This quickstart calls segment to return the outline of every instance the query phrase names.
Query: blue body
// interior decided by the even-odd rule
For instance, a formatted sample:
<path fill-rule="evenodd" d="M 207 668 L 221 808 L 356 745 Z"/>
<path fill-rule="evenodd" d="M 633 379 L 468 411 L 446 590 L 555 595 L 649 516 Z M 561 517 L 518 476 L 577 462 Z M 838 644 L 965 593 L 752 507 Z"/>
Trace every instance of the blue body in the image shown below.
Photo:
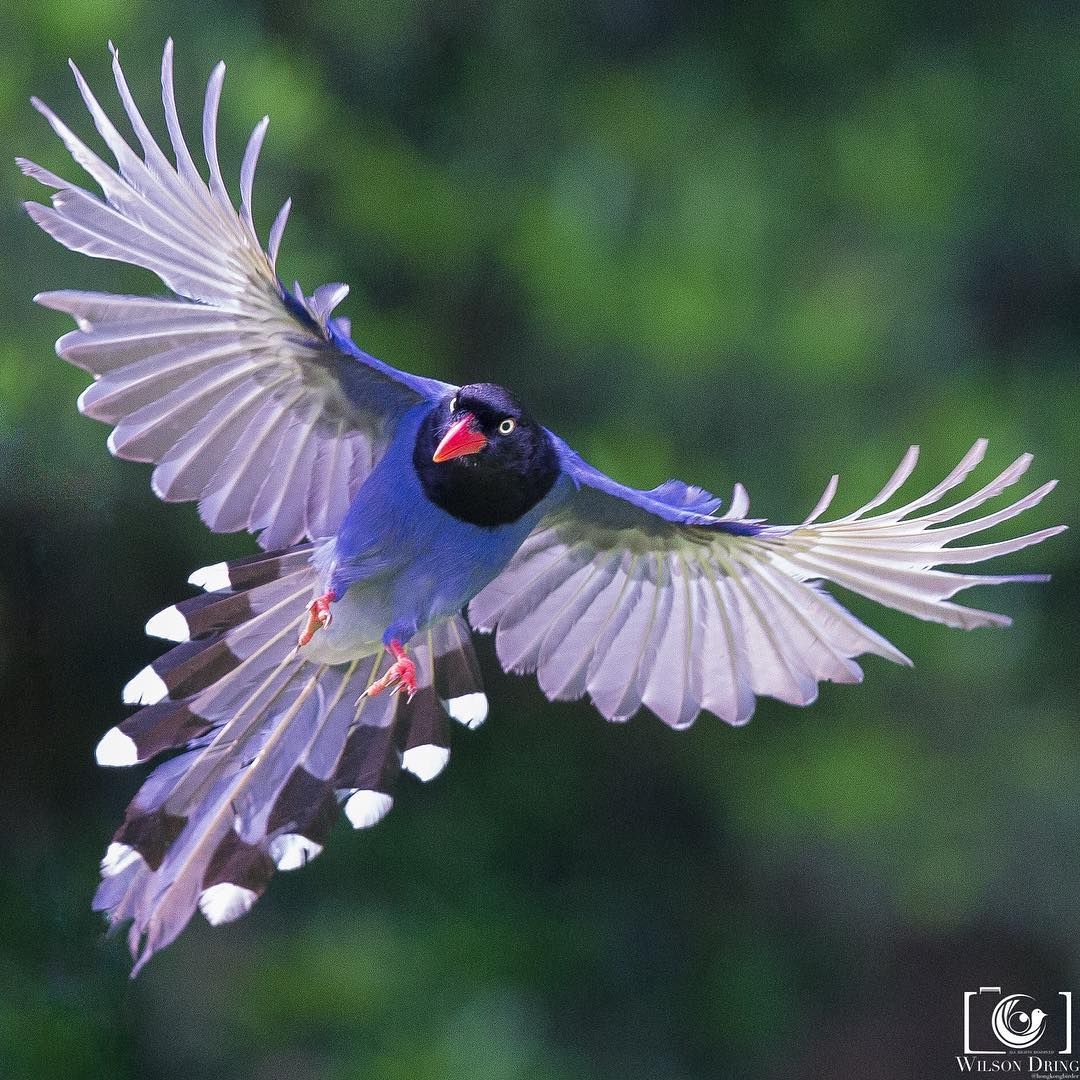
<path fill-rule="evenodd" d="M 401 417 L 387 451 L 357 493 L 336 538 L 318 555 L 325 585 L 339 596 L 334 606 L 334 621 L 323 638 L 324 645 L 353 650 L 372 641 L 408 640 L 422 627 L 461 610 L 479 591 L 500 573 L 543 515 L 567 499 L 576 487 L 564 474 L 544 499 L 514 523 L 493 527 L 481 527 L 460 521 L 428 500 L 411 458 L 420 424 L 437 403 L 423 402 Z"/>

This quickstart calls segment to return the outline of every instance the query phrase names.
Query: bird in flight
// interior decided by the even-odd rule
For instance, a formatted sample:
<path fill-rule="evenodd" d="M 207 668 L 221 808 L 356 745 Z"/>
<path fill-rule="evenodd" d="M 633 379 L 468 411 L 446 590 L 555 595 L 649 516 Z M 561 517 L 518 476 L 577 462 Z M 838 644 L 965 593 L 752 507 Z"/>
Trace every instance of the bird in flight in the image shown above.
<path fill-rule="evenodd" d="M 686 728 L 703 709 L 734 725 L 748 721 L 758 695 L 807 706 L 821 681 L 858 683 L 865 652 L 908 665 L 908 657 L 842 606 L 824 587 L 828 582 L 925 620 L 965 629 L 1009 624 L 1007 616 L 960 605 L 951 598 L 971 586 L 1046 579 L 1040 575 L 977 575 L 938 567 L 967 566 L 1038 543 L 1063 529 L 1053 526 L 1010 539 L 953 546 L 1037 505 L 1054 481 L 993 512 L 957 521 L 1015 484 L 1030 466 L 1027 454 L 959 502 L 946 499 L 985 456 L 981 439 L 931 491 L 884 510 L 917 464 L 913 446 L 880 492 L 854 513 L 822 521 L 836 488 L 835 476 L 806 520 L 786 527 L 748 516 L 748 496 L 738 484 L 724 513 L 719 498 L 674 479 L 648 491 L 629 488 L 597 470 L 533 418 L 509 391 L 487 382 L 457 387 L 397 370 L 356 347 L 346 318 L 332 314 L 348 291 L 342 284 L 286 289 L 274 270 L 290 204 L 278 212 L 263 248 L 252 216 L 252 186 L 268 118 L 257 123 L 241 161 L 237 212 L 219 166 L 215 133 L 225 65 L 210 75 L 201 122 L 206 181 L 184 140 L 174 100 L 172 41 L 162 59 L 162 98 L 171 157 L 147 128 L 112 49 L 115 85 L 138 147 L 119 133 L 73 63 L 72 71 L 98 134 L 116 162 L 108 164 L 40 100 L 32 103 L 102 193 L 100 197 L 22 158 L 20 168 L 52 191 L 50 206 L 28 201 L 25 209 L 44 231 L 71 250 L 149 269 L 175 294 L 166 298 L 66 290 L 41 293 L 36 302 L 74 317 L 76 328 L 56 341 L 57 354 L 94 376 L 77 403 L 81 413 L 112 425 L 107 447 L 117 457 L 153 463 L 152 490 L 166 501 L 194 500 L 209 529 L 257 533 L 260 553 L 195 571 L 189 582 L 205 591 L 153 616 L 145 629 L 174 646 L 126 684 L 123 701 L 139 708 L 100 739 L 95 755 L 102 766 L 129 766 L 166 754 L 138 791 L 104 856 L 95 904 L 115 927 L 127 921 L 135 972 L 180 933 L 197 908 L 215 925 L 246 914 L 276 870 L 293 870 L 320 853 L 340 809 L 357 829 L 372 826 L 388 812 L 401 770 L 427 782 L 446 766 L 451 720 L 476 728 L 488 712 L 470 632 L 494 632 L 497 657 L 507 672 L 534 672 L 549 700 L 589 699 L 608 720 L 627 720 L 644 705 L 671 727 Z"/>

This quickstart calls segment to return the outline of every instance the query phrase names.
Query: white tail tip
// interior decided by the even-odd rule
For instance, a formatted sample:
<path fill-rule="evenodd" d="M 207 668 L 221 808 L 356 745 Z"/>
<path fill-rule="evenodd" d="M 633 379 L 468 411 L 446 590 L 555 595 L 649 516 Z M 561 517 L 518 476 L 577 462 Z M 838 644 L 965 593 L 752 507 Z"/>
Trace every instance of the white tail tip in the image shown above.
<path fill-rule="evenodd" d="M 473 692 L 450 699 L 445 703 L 446 709 L 452 718 L 470 729 L 476 729 L 485 722 L 489 709 L 488 700 L 485 693 L 480 692 Z"/>
<path fill-rule="evenodd" d="M 140 853 L 134 848 L 129 845 L 113 841 L 109 844 L 105 854 L 100 863 L 100 869 L 103 877 L 109 877 L 114 876 L 141 858 Z"/>
<path fill-rule="evenodd" d="M 287 871 L 302 867 L 320 854 L 323 849 L 322 845 L 299 833 L 287 833 L 277 837 L 269 844 L 269 853 L 279 870 Z"/>
<path fill-rule="evenodd" d="M 168 689 L 160 677 L 154 670 L 152 666 L 147 666 L 125 685 L 122 694 L 122 699 L 125 704 L 134 705 L 145 705 L 154 704 L 168 697 Z"/>
<path fill-rule="evenodd" d="M 190 631 L 186 620 L 177 607 L 173 605 L 154 615 L 145 625 L 145 633 L 149 636 L 173 642 L 184 642 L 190 639 Z"/>
<path fill-rule="evenodd" d="M 134 741 L 117 727 L 112 727 L 99 741 L 95 750 L 96 761 L 100 766 L 111 767 L 121 767 L 133 765 L 138 762 L 138 753 Z"/>
<path fill-rule="evenodd" d="M 195 570 L 189 577 L 188 582 L 192 585 L 203 589 L 208 592 L 225 590 L 231 588 L 227 562 L 221 562 Z"/>
<path fill-rule="evenodd" d="M 370 790 L 355 790 L 344 804 L 344 813 L 354 829 L 368 828 L 378 823 L 389 811 L 394 803 L 391 795 Z"/>
<path fill-rule="evenodd" d="M 402 760 L 402 767 L 424 782 L 428 782 L 439 774 L 445 767 L 449 759 L 450 751 L 448 747 L 443 747 L 432 744 L 425 744 L 405 750 Z"/>
<path fill-rule="evenodd" d="M 199 895 L 198 906 L 209 923 L 215 926 L 234 921 L 248 912 L 256 901 L 257 895 L 254 891 L 231 883 L 218 883 L 204 890 Z"/>

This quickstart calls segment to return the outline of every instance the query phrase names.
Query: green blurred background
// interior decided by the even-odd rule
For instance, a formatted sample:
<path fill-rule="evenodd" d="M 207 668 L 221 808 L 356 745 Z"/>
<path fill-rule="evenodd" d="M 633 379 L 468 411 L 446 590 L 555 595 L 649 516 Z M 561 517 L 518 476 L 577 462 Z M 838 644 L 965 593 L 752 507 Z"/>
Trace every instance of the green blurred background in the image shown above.
<path fill-rule="evenodd" d="M 77 172 L 26 99 L 38 93 L 87 137 L 93 133 L 63 62 L 70 54 L 113 108 L 106 40 L 115 39 L 143 113 L 155 113 L 161 43 L 176 36 L 178 92 L 194 146 L 202 83 L 219 57 L 228 63 L 220 138 L 226 174 L 236 177 L 246 132 L 265 111 L 272 115 L 256 195 L 263 230 L 286 194 L 296 199 L 279 269 L 306 286 L 348 280 L 354 337 L 387 362 L 451 380 L 504 382 L 598 465 L 639 486 L 678 476 L 724 494 L 741 479 L 757 512 L 780 522 L 805 514 L 836 469 L 845 513 L 878 489 L 910 441 L 925 447 L 916 484 L 935 483 L 979 435 L 991 437 L 989 469 L 1034 450 L 1033 484 L 1057 475 L 1063 487 L 1018 527 L 1076 521 L 1080 328 L 1080 16 L 1072 3 L 780 2 L 734 5 L 588 0 L 573 5 L 415 0 L 169 6 L 113 0 L 21 0 L 0 15 L 0 279 L 0 682 L 4 746 L 0 814 L 0 1077 L 568 1080 L 745 1077 L 940 1077 L 956 1075 L 964 991 L 989 984 L 1038 995 L 1080 989 L 1077 548 L 1068 534 L 1010 559 L 1013 569 L 1053 571 L 1054 583 L 971 595 L 1016 617 L 1013 631 L 964 634 L 873 611 L 873 623 L 917 661 L 913 672 L 870 658 L 862 687 L 827 687 L 806 712 L 764 700 L 749 728 L 734 731 L 711 717 L 676 735 L 647 714 L 613 727 L 584 705 L 547 704 L 531 679 L 502 677 L 482 642 L 493 715 L 479 733 L 458 733 L 450 770 L 427 788 L 404 782 L 394 813 L 370 834 L 341 829 L 311 868 L 278 878 L 247 920 L 213 931 L 200 919 L 133 984 L 121 939 L 106 940 L 89 906 L 101 851 L 139 777 L 95 768 L 92 746 L 123 715 L 119 687 L 159 650 L 141 634 L 146 617 L 186 594 L 189 570 L 253 548 L 249 538 L 208 535 L 192 507 L 157 504 L 144 467 L 108 458 L 104 428 L 75 414 L 85 376 L 55 359 L 51 344 L 70 322 L 30 303 L 35 291 L 62 286 L 154 291 L 146 274 L 64 253 L 21 215 L 19 201 L 44 195 L 10 163 L 16 152 L 74 176 Z"/>

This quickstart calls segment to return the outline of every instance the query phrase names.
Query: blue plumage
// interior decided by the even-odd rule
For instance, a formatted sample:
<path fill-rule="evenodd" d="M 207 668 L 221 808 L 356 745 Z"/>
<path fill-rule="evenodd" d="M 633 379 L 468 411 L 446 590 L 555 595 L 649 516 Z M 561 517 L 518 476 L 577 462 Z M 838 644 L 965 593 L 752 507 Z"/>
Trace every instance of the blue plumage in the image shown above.
<path fill-rule="evenodd" d="M 549 699 L 588 698 L 606 718 L 623 721 L 645 706 L 673 727 L 686 727 L 705 709 L 733 725 L 748 720 L 761 694 L 803 706 L 814 700 L 820 681 L 859 682 L 865 652 L 908 664 L 904 654 L 840 605 L 823 586 L 830 582 L 913 616 L 963 628 L 1007 625 L 1008 617 L 953 602 L 962 589 L 1034 578 L 951 571 L 1039 543 L 1062 527 L 969 546 L 958 543 L 1036 506 L 1054 481 L 980 518 L 965 517 L 1021 479 L 1030 454 L 957 503 L 944 499 L 981 461 L 987 445 L 979 439 L 950 474 L 923 496 L 885 510 L 917 464 L 913 446 L 879 493 L 855 513 L 820 522 L 836 490 L 836 476 L 802 524 L 776 527 L 749 515 L 747 492 L 737 485 L 726 514 L 715 496 L 674 479 L 648 492 L 628 488 L 589 465 L 558 437 L 533 422 L 507 391 L 484 383 L 459 388 L 397 370 L 358 349 L 335 308 L 348 292 L 343 284 L 286 292 L 275 265 L 290 203 L 280 211 L 261 249 L 250 198 L 266 120 L 254 129 L 240 168 L 240 211 L 230 201 L 216 155 L 216 118 L 225 67 L 216 66 L 207 89 L 202 130 L 210 180 L 205 184 L 182 136 L 173 94 L 171 41 L 162 60 L 162 102 L 173 157 L 166 156 L 144 123 L 113 50 L 113 75 L 140 153 L 119 134 L 73 65 L 80 93 L 117 165 L 107 164 L 37 99 L 33 103 L 103 194 L 101 198 L 21 158 L 23 171 L 53 191 L 51 205 L 25 204 L 33 221 L 71 250 L 149 268 L 176 296 L 168 299 L 69 291 L 41 294 L 38 302 L 71 315 L 78 327 L 57 342 L 57 353 L 95 376 L 78 401 L 81 412 L 115 426 L 107 442 L 114 455 L 154 463 L 153 488 L 166 501 L 195 500 L 210 529 L 257 533 L 262 554 L 197 570 L 190 580 L 206 591 L 153 616 L 146 631 L 176 645 L 127 683 L 124 701 L 142 707 L 109 731 L 96 748 L 101 765 L 131 765 L 172 750 L 136 795 L 106 852 L 96 904 L 115 926 L 127 920 L 136 969 L 179 934 L 197 906 L 213 924 L 233 920 L 249 910 L 275 869 L 295 869 L 320 853 L 339 809 L 357 829 L 373 825 L 389 810 L 400 771 L 429 781 L 448 761 L 450 719 L 474 728 L 488 714 L 469 629 L 495 633 L 496 653 L 505 670 L 534 672 Z"/>
<path fill-rule="evenodd" d="M 565 502 L 574 488 L 564 477 L 542 500 L 517 520 L 497 527 L 482 527 L 458 519 L 429 500 L 411 461 L 420 424 L 437 408 L 437 403 L 424 402 L 402 417 L 384 454 L 354 498 L 335 539 L 319 555 L 325 587 L 352 610 L 346 621 L 338 617 L 326 633 L 334 640 L 335 627 L 347 626 L 355 641 L 357 625 L 387 645 L 393 639 L 409 641 L 422 626 L 461 610 L 477 593 L 502 571 L 544 514 Z"/>

